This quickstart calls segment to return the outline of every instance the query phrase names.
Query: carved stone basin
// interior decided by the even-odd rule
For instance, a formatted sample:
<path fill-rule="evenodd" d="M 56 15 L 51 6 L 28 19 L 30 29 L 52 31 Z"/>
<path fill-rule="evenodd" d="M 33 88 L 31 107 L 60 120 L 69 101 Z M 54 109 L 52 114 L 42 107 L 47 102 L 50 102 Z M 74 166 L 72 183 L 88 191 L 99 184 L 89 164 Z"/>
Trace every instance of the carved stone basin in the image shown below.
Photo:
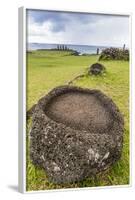
<path fill-rule="evenodd" d="M 71 86 L 61 86 L 54 89 L 41 99 L 36 106 L 32 119 L 32 123 L 30 149 L 32 162 L 44 169 L 49 179 L 50 180 L 56 183 L 68 183 L 82 180 L 106 169 L 120 158 L 122 149 L 124 124 L 122 115 L 117 107 L 110 98 L 105 95 L 100 91 L 80 88 Z"/>

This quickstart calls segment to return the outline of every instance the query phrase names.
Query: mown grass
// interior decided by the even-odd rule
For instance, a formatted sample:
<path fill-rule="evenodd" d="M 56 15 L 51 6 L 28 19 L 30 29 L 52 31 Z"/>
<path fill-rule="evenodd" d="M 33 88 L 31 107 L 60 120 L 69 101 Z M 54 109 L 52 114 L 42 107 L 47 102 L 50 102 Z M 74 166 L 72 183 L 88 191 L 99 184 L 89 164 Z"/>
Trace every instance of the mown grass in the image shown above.
<path fill-rule="evenodd" d="M 76 80 L 73 84 L 79 86 L 87 88 L 92 88 L 99 89 L 107 95 L 112 98 L 119 108 L 122 113 L 124 117 L 125 125 L 124 140 L 123 151 L 121 159 L 111 168 L 107 171 L 99 174 L 94 177 L 88 178 L 85 180 L 78 183 L 59 185 L 49 182 L 43 169 L 41 169 L 34 166 L 31 161 L 29 157 L 29 131 L 31 124 L 30 119 L 27 125 L 27 174 L 26 178 L 27 182 L 27 191 L 37 190 L 56 189 L 65 188 L 86 187 L 99 186 L 120 185 L 129 184 L 129 62 L 125 61 L 104 61 L 100 62 L 106 67 L 106 73 L 102 76 L 86 76 L 80 79 Z M 79 74 L 86 72 L 89 66 L 90 65 L 98 60 L 98 56 L 94 55 L 90 56 L 74 56 L 70 55 L 70 52 L 50 51 L 34 51 L 27 55 L 27 109 L 28 109 L 50 90 L 57 86 L 66 84 L 70 80 Z"/>

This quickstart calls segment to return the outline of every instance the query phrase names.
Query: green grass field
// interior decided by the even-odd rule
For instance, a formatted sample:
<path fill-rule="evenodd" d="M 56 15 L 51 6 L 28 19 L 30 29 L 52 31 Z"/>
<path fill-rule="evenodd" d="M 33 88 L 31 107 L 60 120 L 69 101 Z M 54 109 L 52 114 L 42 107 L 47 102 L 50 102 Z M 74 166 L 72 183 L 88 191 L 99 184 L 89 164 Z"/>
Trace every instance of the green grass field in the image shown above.
<path fill-rule="evenodd" d="M 116 163 L 113 167 L 106 171 L 92 178 L 88 178 L 82 182 L 70 184 L 62 185 L 57 185 L 49 182 L 44 171 L 39 168 L 34 166 L 31 162 L 29 158 L 29 137 L 28 135 L 31 123 L 31 120 L 28 121 L 27 126 L 27 178 L 26 176 L 27 184 L 27 191 L 37 190 L 56 189 L 64 188 L 83 187 L 101 186 L 118 185 L 122 185 L 129 184 L 129 62 L 125 61 L 103 61 L 102 63 L 107 68 L 106 73 L 101 76 L 86 76 L 80 79 L 76 80 L 73 84 L 81 87 L 98 89 L 113 99 L 113 100 L 117 105 L 124 116 L 125 126 L 124 138 L 123 153 L 120 161 Z M 60 85 L 64 85 L 78 75 L 87 72 L 88 67 L 93 63 L 98 61 L 98 56 L 94 55 L 88 56 L 74 56 L 70 55 L 70 52 L 63 51 L 34 51 L 31 53 L 27 53 L 27 110 L 49 91 L 55 87 Z"/>

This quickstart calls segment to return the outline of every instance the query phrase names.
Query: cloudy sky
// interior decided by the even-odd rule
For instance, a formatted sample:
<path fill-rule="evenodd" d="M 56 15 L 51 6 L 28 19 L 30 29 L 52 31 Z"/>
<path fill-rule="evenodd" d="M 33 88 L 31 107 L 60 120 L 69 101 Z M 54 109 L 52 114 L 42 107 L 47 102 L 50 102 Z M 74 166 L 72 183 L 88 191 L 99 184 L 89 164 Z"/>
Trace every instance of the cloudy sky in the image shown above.
<path fill-rule="evenodd" d="M 65 12 L 39 11 L 41 10 L 27 10 L 27 41 L 30 43 L 52 43 L 75 44 L 91 45 L 108 46 L 123 46 L 124 43 L 127 46 L 129 46 L 129 17 L 127 16 L 110 15 L 96 14 L 85 14 Z"/>

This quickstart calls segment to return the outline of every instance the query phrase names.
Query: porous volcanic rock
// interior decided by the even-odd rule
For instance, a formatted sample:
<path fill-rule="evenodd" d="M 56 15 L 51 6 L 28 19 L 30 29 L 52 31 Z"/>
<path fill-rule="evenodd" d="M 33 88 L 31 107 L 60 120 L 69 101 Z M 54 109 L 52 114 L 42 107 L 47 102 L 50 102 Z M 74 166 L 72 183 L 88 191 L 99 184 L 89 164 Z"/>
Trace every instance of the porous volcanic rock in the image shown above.
<path fill-rule="evenodd" d="M 91 76 L 91 74 L 94 75 L 99 75 L 103 73 L 104 71 L 105 73 L 105 68 L 102 64 L 98 63 L 95 63 L 91 65 L 89 71 L 88 72 Z"/>
<path fill-rule="evenodd" d="M 45 96 L 39 100 L 34 110 L 32 118 L 32 128 L 30 134 L 30 155 L 34 164 L 39 166 L 44 169 L 50 181 L 60 184 L 61 183 L 69 183 L 82 180 L 106 169 L 118 160 L 119 160 L 122 152 L 123 136 L 124 123 L 123 118 L 119 110 L 111 99 L 98 90 L 93 90 L 70 86 L 61 86 L 54 89 Z"/>

